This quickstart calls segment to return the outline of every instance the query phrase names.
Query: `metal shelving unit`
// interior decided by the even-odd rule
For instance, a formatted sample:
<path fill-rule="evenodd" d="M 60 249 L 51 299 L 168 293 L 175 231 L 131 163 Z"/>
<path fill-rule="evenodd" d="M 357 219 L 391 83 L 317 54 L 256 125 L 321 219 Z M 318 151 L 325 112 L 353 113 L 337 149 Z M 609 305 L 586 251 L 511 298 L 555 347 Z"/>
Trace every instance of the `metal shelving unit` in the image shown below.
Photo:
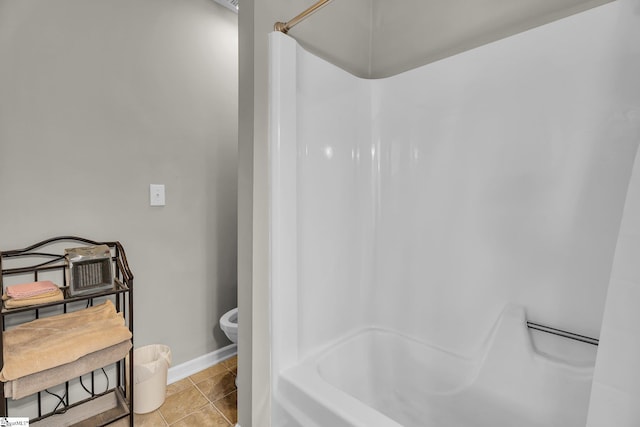
<path fill-rule="evenodd" d="M 124 249 L 119 242 L 99 242 L 75 236 L 61 236 L 42 241 L 23 249 L 8 250 L 0 252 L 0 284 L 4 293 L 9 281 L 25 282 L 43 280 L 50 280 L 59 285 L 65 296 L 63 300 L 49 303 L 9 309 L 3 307 L 0 311 L 0 330 L 3 334 L 8 328 L 24 322 L 24 318 L 30 316 L 36 319 L 52 315 L 69 312 L 94 305 L 95 300 L 111 299 L 117 311 L 122 313 L 133 339 L 133 275 L 129 267 Z M 133 427 L 133 375 L 133 345 L 128 353 L 129 363 L 122 359 L 111 365 L 115 371 L 116 380 L 114 385 L 101 392 L 96 392 L 94 371 L 90 373 L 90 382 L 88 388 L 82 385 L 88 396 L 72 400 L 69 393 L 70 382 L 76 378 L 69 378 L 64 384 L 65 394 L 60 399 L 61 409 L 57 407 L 53 410 L 45 410 L 43 406 L 43 390 L 36 393 L 37 417 L 30 418 L 30 425 L 35 426 L 70 425 L 77 426 L 100 427 L 128 417 L 129 426 Z M 113 289 L 80 296 L 71 296 L 67 287 L 67 265 L 61 248 L 73 246 L 91 246 L 94 245 L 107 245 L 111 250 L 114 273 L 114 285 Z M 0 390 L 0 417 L 19 417 L 24 415 L 18 414 L 9 414 L 9 400 L 5 395 L 4 382 Z M 4 366 L 4 355 L 3 340 L 0 340 L 0 366 Z"/>

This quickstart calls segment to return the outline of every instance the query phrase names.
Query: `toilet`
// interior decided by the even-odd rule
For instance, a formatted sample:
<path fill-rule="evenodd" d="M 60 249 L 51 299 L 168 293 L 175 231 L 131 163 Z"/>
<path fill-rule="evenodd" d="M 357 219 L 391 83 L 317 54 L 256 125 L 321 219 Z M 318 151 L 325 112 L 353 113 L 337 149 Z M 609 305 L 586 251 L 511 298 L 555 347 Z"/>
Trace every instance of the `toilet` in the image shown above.
<path fill-rule="evenodd" d="M 238 308 L 234 308 L 223 315 L 220 319 L 220 326 L 222 330 L 226 335 L 233 343 L 237 343 L 238 335 Z"/>

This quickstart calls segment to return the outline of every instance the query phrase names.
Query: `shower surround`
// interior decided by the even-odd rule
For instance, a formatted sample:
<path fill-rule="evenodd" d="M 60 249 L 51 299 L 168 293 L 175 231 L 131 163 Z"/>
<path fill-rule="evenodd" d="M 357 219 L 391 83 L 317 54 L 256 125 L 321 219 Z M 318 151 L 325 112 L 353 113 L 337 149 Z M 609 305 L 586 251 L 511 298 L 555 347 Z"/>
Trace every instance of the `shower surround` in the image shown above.
<path fill-rule="evenodd" d="M 625 202 L 640 138 L 640 48 L 629 40 L 640 40 L 639 1 L 621 0 L 390 78 L 375 80 L 359 79 L 305 51 L 286 35 L 271 33 L 270 199 L 273 426 L 290 426 L 581 427 L 588 424 L 592 377 L 600 368 L 595 346 L 527 329 L 526 320 L 588 336 L 600 337 Z"/>

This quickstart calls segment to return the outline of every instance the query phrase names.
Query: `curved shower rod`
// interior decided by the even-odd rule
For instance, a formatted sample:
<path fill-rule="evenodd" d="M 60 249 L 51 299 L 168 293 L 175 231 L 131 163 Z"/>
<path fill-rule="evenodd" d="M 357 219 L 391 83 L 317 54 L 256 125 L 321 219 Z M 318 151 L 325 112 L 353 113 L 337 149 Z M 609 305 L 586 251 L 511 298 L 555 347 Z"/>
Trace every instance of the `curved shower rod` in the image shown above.
<path fill-rule="evenodd" d="M 302 21 L 321 8 L 333 0 L 320 0 L 287 22 L 276 22 L 274 25 L 274 30 L 287 34 L 289 30 Z"/>

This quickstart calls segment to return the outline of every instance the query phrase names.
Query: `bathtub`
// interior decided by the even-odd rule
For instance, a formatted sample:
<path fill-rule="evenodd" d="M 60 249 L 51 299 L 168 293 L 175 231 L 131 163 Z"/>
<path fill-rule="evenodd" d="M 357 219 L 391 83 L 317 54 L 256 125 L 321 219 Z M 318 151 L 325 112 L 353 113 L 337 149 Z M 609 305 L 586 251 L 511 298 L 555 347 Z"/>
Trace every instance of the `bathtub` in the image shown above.
<path fill-rule="evenodd" d="M 357 331 L 282 373 L 279 380 L 277 397 L 281 408 L 285 409 L 286 426 L 323 427 L 516 427 L 585 427 L 593 372 L 593 364 L 563 361 L 538 351 L 533 345 L 522 307 L 509 305 L 504 310 L 476 356 L 471 358 L 462 357 L 435 346 L 419 342 L 398 332 L 377 328 L 368 328 Z M 585 351 L 595 352 L 595 347 L 584 346 Z"/>

